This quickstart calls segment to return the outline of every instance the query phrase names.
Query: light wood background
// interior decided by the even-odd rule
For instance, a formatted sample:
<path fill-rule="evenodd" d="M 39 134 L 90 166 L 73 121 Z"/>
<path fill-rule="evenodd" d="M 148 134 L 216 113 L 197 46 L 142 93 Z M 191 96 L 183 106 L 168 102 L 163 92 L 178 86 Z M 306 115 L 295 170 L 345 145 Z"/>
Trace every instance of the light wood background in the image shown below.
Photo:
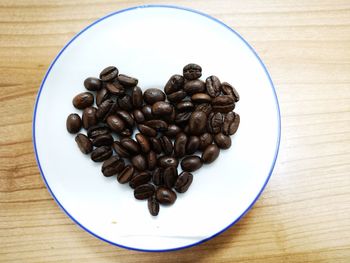
<path fill-rule="evenodd" d="M 331 0 L 241 1 L 220 0 L 190 1 L 153 1 L 157 3 L 183 5 L 206 12 L 220 19 L 240 32 L 253 46 L 262 58 L 270 72 L 276 86 L 282 113 L 282 139 L 279 158 L 271 180 L 262 196 L 251 211 L 237 225 L 210 241 L 193 248 L 169 253 L 145 253 L 130 251 L 109 245 L 91 236 L 75 225 L 60 209 L 52 199 L 44 185 L 35 162 L 31 136 L 31 125 L 34 101 L 42 79 L 50 63 L 67 41 L 83 28 L 98 18 L 113 11 L 131 6 L 149 3 L 145 1 L 90 0 L 86 1 L 68 0 L 27 0 L 0 0 L 0 196 L 0 262 L 7 262 L 338 262 L 350 262 L 350 1 Z"/>

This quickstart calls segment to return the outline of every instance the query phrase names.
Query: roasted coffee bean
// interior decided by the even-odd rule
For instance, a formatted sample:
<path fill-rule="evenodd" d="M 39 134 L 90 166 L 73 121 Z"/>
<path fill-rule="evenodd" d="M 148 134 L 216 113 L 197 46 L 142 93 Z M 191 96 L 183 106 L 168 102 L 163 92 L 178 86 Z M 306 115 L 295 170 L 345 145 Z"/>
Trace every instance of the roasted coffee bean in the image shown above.
<path fill-rule="evenodd" d="M 93 139 L 101 135 L 105 135 L 110 133 L 111 131 L 107 125 L 103 124 L 101 124 L 93 126 L 88 129 L 87 134 L 89 138 Z"/>
<path fill-rule="evenodd" d="M 147 105 L 143 106 L 141 110 L 144 115 L 144 116 L 146 120 L 150 120 L 154 119 L 154 116 L 152 114 L 152 107 L 150 105 Z"/>
<path fill-rule="evenodd" d="M 191 116 L 192 112 L 188 111 L 190 112 L 181 112 L 176 115 L 175 119 L 175 123 L 181 125 L 182 125 L 188 122 Z"/>
<path fill-rule="evenodd" d="M 204 112 L 207 116 L 212 112 L 212 108 L 211 104 L 207 103 L 202 103 L 204 104 L 200 104 L 196 106 L 195 111 L 200 111 Z"/>
<path fill-rule="evenodd" d="M 211 102 L 211 98 L 208 94 L 204 93 L 196 93 L 191 96 L 191 100 L 195 103 L 201 104 L 204 103 L 209 103 Z"/>
<path fill-rule="evenodd" d="M 169 101 L 174 103 L 179 102 L 184 99 L 187 95 L 185 91 L 181 90 L 177 91 L 173 93 L 167 95 L 167 98 Z"/>
<path fill-rule="evenodd" d="M 172 188 L 174 185 L 176 181 L 178 176 L 176 168 L 170 166 L 170 167 L 165 168 L 164 171 L 163 177 L 164 181 L 164 185 L 170 188 Z"/>
<path fill-rule="evenodd" d="M 108 66 L 110 67 L 107 67 L 101 71 L 100 76 L 99 76 L 101 80 L 107 82 L 107 81 L 111 81 L 117 77 L 119 72 L 117 68 L 113 66 Z"/>
<path fill-rule="evenodd" d="M 106 121 L 108 125 L 114 132 L 119 133 L 125 129 L 125 124 L 123 120 L 119 117 L 115 115 L 111 115 L 107 117 Z"/>
<path fill-rule="evenodd" d="M 240 116 L 236 113 L 235 112 L 235 117 L 233 122 L 230 126 L 229 129 L 229 135 L 231 135 L 235 134 L 239 126 L 240 122 Z"/>
<path fill-rule="evenodd" d="M 152 176 L 152 180 L 153 184 L 157 185 L 157 186 L 165 184 L 164 183 L 163 176 L 163 172 L 164 172 L 163 168 L 158 167 L 157 166 L 153 172 Z"/>
<path fill-rule="evenodd" d="M 136 122 L 137 123 L 143 123 L 145 121 L 145 117 L 142 112 L 141 110 L 137 109 L 133 111 L 133 115 L 134 119 Z"/>
<path fill-rule="evenodd" d="M 170 167 L 170 166 L 173 167 L 177 168 L 179 161 L 177 158 L 170 156 L 162 156 L 158 158 L 158 162 L 159 166 L 163 168 Z"/>
<path fill-rule="evenodd" d="M 195 135 L 199 135 L 205 132 L 206 127 L 207 123 L 207 117 L 205 113 L 201 111 L 196 111 L 192 113 L 189 120 L 189 127 L 191 134 Z"/>
<path fill-rule="evenodd" d="M 192 94 L 205 92 L 205 83 L 201 80 L 198 79 L 196 80 L 187 81 L 184 86 L 184 90 L 188 95 L 192 95 Z"/>
<path fill-rule="evenodd" d="M 199 65 L 193 63 L 186 65 L 183 69 L 183 75 L 185 79 L 190 80 L 194 80 L 200 78 L 202 75 L 202 69 Z"/>
<path fill-rule="evenodd" d="M 186 192 L 192 183 L 193 179 L 193 175 L 191 173 L 187 172 L 182 172 L 178 177 L 175 183 L 175 187 L 174 185 L 175 190 L 179 193 L 182 193 Z"/>
<path fill-rule="evenodd" d="M 220 151 L 220 150 L 216 144 L 212 144 L 208 146 L 207 147 L 204 151 L 203 150 L 202 157 L 203 163 L 208 164 L 213 162 L 218 158 Z"/>
<path fill-rule="evenodd" d="M 122 97 L 118 98 L 117 102 L 118 102 L 119 107 L 124 110 L 129 112 L 132 111 L 133 107 L 132 100 L 130 96 L 126 94 Z"/>
<path fill-rule="evenodd" d="M 199 136 L 200 143 L 199 148 L 199 150 L 204 151 L 206 147 L 210 145 L 211 143 L 212 145 L 213 140 L 213 136 L 209 133 L 203 133 L 203 134 Z"/>
<path fill-rule="evenodd" d="M 208 94 L 212 97 L 216 97 L 220 95 L 221 89 L 221 84 L 219 78 L 215 76 L 211 76 L 206 79 L 206 90 Z"/>
<path fill-rule="evenodd" d="M 222 130 L 223 134 L 228 135 L 229 135 L 229 128 L 230 126 L 233 122 L 235 118 L 235 114 L 234 112 L 230 112 L 226 114 L 224 118 L 224 121 Z"/>
<path fill-rule="evenodd" d="M 152 171 L 153 170 L 156 168 L 157 162 L 157 154 L 153 151 L 149 151 L 147 155 L 147 162 L 148 170 Z"/>
<path fill-rule="evenodd" d="M 179 102 L 176 106 L 178 112 L 193 111 L 194 109 L 194 104 L 190 101 L 181 101 L 183 102 Z"/>
<path fill-rule="evenodd" d="M 91 127 L 96 125 L 97 123 L 96 111 L 97 111 L 95 107 L 88 107 L 84 109 L 82 116 L 82 120 L 84 129 L 87 129 Z"/>
<path fill-rule="evenodd" d="M 173 75 L 168 81 L 165 86 L 164 89 L 164 90 L 166 94 L 170 94 L 175 92 L 183 88 L 184 84 L 184 77 L 180 75 Z"/>
<path fill-rule="evenodd" d="M 153 88 L 151 88 L 144 91 L 143 98 L 146 103 L 151 105 L 158 101 L 165 101 L 165 96 L 164 92 L 159 89 Z"/>
<path fill-rule="evenodd" d="M 176 200 L 177 198 L 176 193 L 172 190 L 164 186 L 161 186 L 157 188 L 156 193 L 156 198 L 157 200 L 160 204 L 169 205 L 173 204 Z"/>
<path fill-rule="evenodd" d="M 68 132 L 73 134 L 79 132 L 82 126 L 82 121 L 79 115 L 74 113 L 71 113 L 67 118 L 66 123 L 66 127 Z"/>
<path fill-rule="evenodd" d="M 240 98 L 240 97 L 237 91 L 233 86 L 226 82 L 223 82 L 221 85 L 221 87 L 223 94 L 231 96 L 234 100 L 236 102 L 238 102 Z"/>
<path fill-rule="evenodd" d="M 152 106 L 152 114 L 156 116 L 170 115 L 173 111 L 173 107 L 170 103 L 162 101 L 157 101 L 159 102 L 155 102 Z"/>
<path fill-rule="evenodd" d="M 125 90 L 122 84 L 115 80 L 115 81 L 108 83 L 107 82 L 105 86 L 107 90 L 108 90 L 110 94 L 113 94 L 117 96 L 121 96 L 125 94 Z"/>
<path fill-rule="evenodd" d="M 75 140 L 79 148 L 82 153 L 87 154 L 91 152 L 93 148 L 92 143 L 86 135 L 82 134 L 78 134 L 75 138 Z"/>
<path fill-rule="evenodd" d="M 140 153 L 140 147 L 138 143 L 132 139 L 130 138 L 123 138 L 120 142 L 122 147 L 128 151 L 131 155 L 135 155 L 139 153 Z"/>
<path fill-rule="evenodd" d="M 134 120 L 131 115 L 131 113 L 130 115 L 127 111 L 121 110 L 117 110 L 116 113 L 116 115 L 120 117 L 129 128 L 133 128 L 134 124 Z"/>
<path fill-rule="evenodd" d="M 149 184 L 144 184 L 135 188 L 134 193 L 134 197 L 139 200 L 144 200 L 149 198 L 152 197 L 155 191 L 155 187 L 153 185 Z"/>
<path fill-rule="evenodd" d="M 168 137 L 164 135 L 165 136 L 163 136 L 159 138 L 162 148 L 163 152 L 167 155 L 170 155 L 173 151 L 173 145 L 171 141 Z"/>
<path fill-rule="evenodd" d="M 125 128 L 119 135 L 124 138 L 126 137 L 129 138 L 132 136 L 133 132 L 133 130 L 128 128 Z"/>
<path fill-rule="evenodd" d="M 232 111 L 235 107 L 234 100 L 231 96 L 227 95 L 222 95 L 217 97 L 212 100 L 212 105 L 213 111 L 215 111 L 225 113 Z"/>
<path fill-rule="evenodd" d="M 124 170 L 125 165 L 124 160 L 119 158 L 118 156 L 113 156 L 111 157 L 103 163 L 101 170 L 104 176 L 109 177 L 119 173 Z"/>
<path fill-rule="evenodd" d="M 119 183 L 124 184 L 130 181 L 134 173 L 134 168 L 133 166 L 129 164 L 130 165 L 125 166 L 123 170 L 117 175 L 117 179 Z"/>
<path fill-rule="evenodd" d="M 103 89 L 98 90 L 96 94 L 96 105 L 99 106 L 101 105 L 103 101 L 104 101 L 110 97 L 110 94 L 106 88 L 101 88 Z"/>
<path fill-rule="evenodd" d="M 186 145 L 186 154 L 189 155 L 193 154 L 194 153 L 199 149 L 200 141 L 199 137 L 195 136 L 191 136 L 191 138 L 190 136 Z"/>
<path fill-rule="evenodd" d="M 181 158 L 181 157 L 185 156 L 186 152 L 186 146 L 188 139 L 187 135 L 185 133 L 181 132 L 176 137 L 174 144 L 174 151 L 175 155 L 177 158 Z"/>
<path fill-rule="evenodd" d="M 214 136 L 214 140 L 218 147 L 222 149 L 227 149 L 231 147 L 231 140 L 230 136 L 227 136 L 222 133 L 219 133 Z"/>
<path fill-rule="evenodd" d="M 147 162 L 144 156 L 140 154 L 138 155 L 136 155 L 131 158 L 131 162 L 135 168 L 139 170 L 139 171 L 143 171 L 147 170 Z"/>
<path fill-rule="evenodd" d="M 144 135 L 148 136 L 149 137 L 155 137 L 157 134 L 156 130 L 148 126 L 141 124 L 138 125 L 138 130 Z"/>
<path fill-rule="evenodd" d="M 210 133 L 214 133 L 213 130 L 212 123 L 212 119 L 215 113 L 213 112 L 212 112 L 208 115 L 207 122 L 207 131 Z"/>
<path fill-rule="evenodd" d="M 108 159 L 108 158 L 112 156 L 112 150 L 110 146 L 100 146 L 92 151 L 91 155 L 91 159 L 95 162 L 101 162 Z"/>
<path fill-rule="evenodd" d="M 135 86 L 132 91 L 132 104 L 134 108 L 138 108 L 142 107 L 143 101 L 143 96 L 141 88 L 137 86 Z"/>
<path fill-rule="evenodd" d="M 223 125 L 224 120 L 223 119 L 224 116 L 219 112 L 216 112 L 209 121 L 211 124 L 212 131 L 211 132 L 216 134 L 220 132 Z"/>
<path fill-rule="evenodd" d="M 150 137 L 149 139 L 151 146 L 152 149 L 158 154 L 160 154 L 162 151 L 162 147 L 159 139 L 154 137 Z"/>
<path fill-rule="evenodd" d="M 202 167 L 203 164 L 201 158 L 195 155 L 191 155 L 186 157 L 181 161 L 181 166 L 182 170 L 189 172 L 193 172 L 197 170 Z"/>
<path fill-rule="evenodd" d="M 117 106 L 116 102 L 110 99 L 107 99 L 103 101 L 97 109 L 96 114 L 97 119 L 101 121 L 101 120 L 105 121 L 108 116 L 113 114 L 117 108 Z"/>
<path fill-rule="evenodd" d="M 168 129 L 168 125 L 165 121 L 161 120 L 147 120 L 149 121 L 145 121 L 144 124 L 158 131 L 162 132 L 167 130 Z"/>
<path fill-rule="evenodd" d="M 172 106 L 171 105 L 172 109 L 172 112 L 170 114 L 166 115 L 159 116 L 160 118 L 169 124 L 170 124 L 174 123 L 176 115 L 176 111 L 174 107 Z"/>
<path fill-rule="evenodd" d="M 165 135 L 170 138 L 172 138 L 176 137 L 177 134 L 181 132 L 181 128 L 174 124 L 170 124 L 169 126 L 168 124 L 168 130 L 164 132 L 164 136 Z"/>
<path fill-rule="evenodd" d="M 123 86 L 128 87 L 133 87 L 137 85 L 138 83 L 138 79 L 122 74 L 119 74 L 117 77 L 117 79 Z"/>
<path fill-rule="evenodd" d="M 155 197 L 156 196 L 153 196 L 148 199 L 148 209 L 151 215 L 153 216 L 157 216 L 159 212 L 160 207 L 158 202 Z"/>
<path fill-rule="evenodd" d="M 129 183 L 130 187 L 134 189 L 139 186 L 143 184 L 145 184 L 149 182 L 151 178 L 151 174 L 147 172 L 141 172 L 141 173 L 134 175 L 131 179 Z"/>
<path fill-rule="evenodd" d="M 112 145 L 112 147 L 119 157 L 124 158 L 129 158 L 131 156 L 129 152 L 123 147 L 119 141 L 115 141 Z"/>
<path fill-rule="evenodd" d="M 148 138 L 140 133 L 139 133 L 135 135 L 135 137 L 140 147 L 141 151 L 141 152 L 146 153 L 148 153 L 151 149 L 151 148 Z"/>
<path fill-rule="evenodd" d="M 93 105 L 94 101 L 94 96 L 89 92 L 84 92 L 77 95 L 73 98 L 73 106 L 78 109 L 84 109 Z"/>
<path fill-rule="evenodd" d="M 102 87 L 102 81 L 99 79 L 94 77 L 90 77 L 86 79 L 85 78 L 84 84 L 85 88 L 90 91 L 97 91 L 101 89 Z"/>
<path fill-rule="evenodd" d="M 97 147 L 104 146 L 109 146 L 113 144 L 113 138 L 111 134 L 107 134 L 105 135 L 101 135 L 93 139 L 92 142 L 93 146 Z"/>

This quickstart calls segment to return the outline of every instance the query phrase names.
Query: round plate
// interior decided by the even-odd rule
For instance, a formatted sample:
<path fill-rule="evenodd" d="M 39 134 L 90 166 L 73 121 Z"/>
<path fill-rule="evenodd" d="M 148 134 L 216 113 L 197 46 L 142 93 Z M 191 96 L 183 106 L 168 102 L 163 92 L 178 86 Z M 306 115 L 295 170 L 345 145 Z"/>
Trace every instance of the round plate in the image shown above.
<path fill-rule="evenodd" d="M 68 216 L 89 233 L 105 241 L 125 248 L 148 251 L 161 251 L 179 249 L 195 245 L 214 237 L 234 224 L 250 209 L 265 187 L 272 172 L 278 152 L 280 135 L 280 120 L 278 102 L 272 82 L 264 65 L 252 48 L 239 34 L 218 20 L 200 12 L 180 7 L 152 5 L 131 8 L 113 13 L 96 21 L 79 33 L 64 47 L 51 64 L 41 85 L 35 106 L 33 125 L 33 139 L 38 166 L 49 191 Z M 67 115 L 76 111 L 71 102 L 73 97 L 84 90 L 83 82 L 86 77 L 97 76 L 102 69 L 109 65 L 116 65 L 122 73 L 137 77 L 142 90 L 153 87 L 163 88 L 170 76 L 176 73 L 181 74 L 183 66 L 191 62 L 199 64 L 203 69 L 203 79 L 213 74 L 235 86 L 241 97 L 235 110 L 242 117 L 238 132 L 232 137 L 232 148 L 221 152 L 219 158 L 212 165 L 206 165 L 194 174 L 194 180 L 188 192 L 179 195 L 176 203 L 169 207 L 161 206 L 158 217 L 153 217 L 149 214 L 146 201 L 138 201 L 134 199 L 132 190 L 126 185 L 119 185 L 115 177 L 107 178 L 101 174 L 101 164 L 94 163 L 79 151 L 73 136 L 66 131 L 65 123 Z"/>

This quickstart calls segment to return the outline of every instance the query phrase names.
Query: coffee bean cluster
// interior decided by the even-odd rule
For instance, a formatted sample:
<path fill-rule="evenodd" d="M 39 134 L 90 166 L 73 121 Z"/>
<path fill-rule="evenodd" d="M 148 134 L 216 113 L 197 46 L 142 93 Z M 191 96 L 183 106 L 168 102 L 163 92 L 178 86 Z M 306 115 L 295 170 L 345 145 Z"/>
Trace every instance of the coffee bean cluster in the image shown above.
<path fill-rule="evenodd" d="M 159 204 L 170 205 L 176 201 L 177 193 L 183 193 L 187 191 L 193 180 L 192 172 L 199 169 L 205 164 L 210 164 L 218 158 L 221 149 L 228 149 L 231 145 L 231 136 L 237 131 L 240 121 L 239 115 L 233 111 L 235 107 L 235 103 L 239 101 L 239 95 L 233 86 L 226 82 L 221 82 L 217 76 L 210 76 L 204 81 L 200 79 L 202 75 L 202 68 L 195 64 L 188 64 L 183 69 L 183 75 L 173 75 L 166 84 L 163 91 L 153 87 L 142 92 L 136 78 L 121 74 L 116 67 L 110 66 L 101 71 L 99 78 L 89 77 L 83 82 L 87 91 L 76 95 L 73 99 L 73 104 L 75 108 L 82 110 L 82 117 L 75 113 L 69 115 L 66 122 L 67 131 L 76 135 L 75 140 L 82 153 L 90 155 L 92 162 L 103 162 L 101 170 L 105 177 L 115 176 L 120 184 L 128 184 L 134 191 L 134 198 L 141 200 L 148 200 L 148 208 L 151 215 L 156 216 L 159 212 Z M 86 135 L 80 132 L 82 127 L 87 131 Z M 179 174 L 177 169 L 179 164 L 183 171 Z M 135 128 L 139 131 L 133 136 Z"/>

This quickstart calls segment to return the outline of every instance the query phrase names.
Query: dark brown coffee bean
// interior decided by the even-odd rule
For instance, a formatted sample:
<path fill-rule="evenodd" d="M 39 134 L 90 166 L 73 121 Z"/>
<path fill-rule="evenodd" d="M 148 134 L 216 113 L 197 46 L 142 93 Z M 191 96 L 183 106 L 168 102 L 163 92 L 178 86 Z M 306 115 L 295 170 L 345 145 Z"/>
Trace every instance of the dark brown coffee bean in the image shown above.
<path fill-rule="evenodd" d="M 91 152 L 93 148 L 92 143 L 86 135 L 82 134 L 78 134 L 75 138 L 75 140 L 79 148 L 82 153 L 87 154 Z"/>
<path fill-rule="evenodd" d="M 220 151 L 220 150 L 217 145 L 213 144 L 212 144 L 208 146 L 207 147 L 204 151 L 203 150 L 202 157 L 203 163 L 208 164 L 213 162 L 218 158 Z"/>
<path fill-rule="evenodd" d="M 158 202 L 155 197 L 156 196 L 153 196 L 148 199 L 148 209 L 151 215 L 153 216 L 157 216 L 159 212 L 160 207 Z"/>
<path fill-rule="evenodd" d="M 231 147 L 231 140 L 230 136 L 227 136 L 222 133 L 219 133 L 214 136 L 214 140 L 218 147 L 222 149 L 227 149 Z"/>
<path fill-rule="evenodd" d="M 184 86 L 184 91 L 189 95 L 191 95 L 197 93 L 201 93 L 205 92 L 205 83 L 201 80 L 198 79 L 196 80 L 187 81 Z"/>
<path fill-rule="evenodd" d="M 119 72 L 118 73 L 118 69 L 114 66 L 111 66 L 107 67 L 101 71 L 100 76 L 99 76 L 101 80 L 107 82 L 107 81 L 111 81 L 117 77 Z"/>
<path fill-rule="evenodd" d="M 224 120 L 222 131 L 225 135 L 230 135 L 229 131 L 230 127 L 230 126 L 234 121 L 235 117 L 235 113 L 234 112 L 230 112 L 226 114 Z"/>
<path fill-rule="evenodd" d="M 225 113 L 232 111 L 235 107 L 234 100 L 231 96 L 227 95 L 222 95 L 217 97 L 212 100 L 212 105 L 213 111 Z"/>
<path fill-rule="evenodd" d="M 132 91 L 132 104 L 134 108 L 138 108 L 142 107 L 143 101 L 143 96 L 141 88 L 137 86 L 135 86 Z"/>
<path fill-rule="evenodd" d="M 131 162 L 135 168 L 139 170 L 139 171 L 143 171 L 147 170 L 147 162 L 144 156 L 140 154 L 138 155 L 136 155 L 132 157 Z"/>
<path fill-rule="evenodd" d="M 175 123 L 179 125 L 182 125 L 188 122 L 191 116 L 192 112 L 188 111 L 190 112 L 181 112 L 176 115 L 175 119 Z"/>
<path fill-rule="evenodd" d="M 93 105 L 94 101 L 94 95 L 89 92 L 84 92 L 77 95 L 73 98 L 73 106 L 78 109 L 84 109 Z"/>
<path fill-rule="evenodd" d="M 171 141 L 168 137 L 164 135 L 165 136 L 163 136 L 159 138 L 162 148 L 163 152 L 167 155 L 170 155 L 173 151 L 173 145 Z"/>
<path fill-rule="evenodd" d="M 194 80 L 200 78 L 202 75 L 202 69 L 199 65 L 192 63 L 187 65 L 183 68 L 183 76 L 188 80 Z"/>
<path fill-rule="evenodd" d="M 119 183 L 124 184 L 130 181 L 134 173 L 134 168 L 133 166 L 129 164 L 130 165 L 125 166 L 123 170 L 117 175 L 117 179 Z"/>
<path fill-rule="evenodd" d="M 204 93 L 196 93 L 191 96 L 191 100 L 195 103 L 199 103 L 200 104 L 205 103 L 209 103 L 211 102 L 211 98 L 208 94 Z"/>
<path fill-rule="evenodd" d="M 125 165 L 124 160 L 119 158 L 118 156 L 113 156 L 111 157 L 103 163 L 101 170 L 104 176 L 109 177 L 119 173 L 124 169 Z"/>
<path fill-rule="evenodd" d="M 178 112 L 180 112 L 193 111 L 194 109 L 194 104 L 190 101 L 181 101 L 183 102 L 179 102 L 176 106 Z"/>
<path fill-rule="evenodd" d="M 99 106 L 101 105 L 103 101 L 107 100 L 110 96 L 110 94 L 106 88 L 101 88 L 103 89 L 98 90 L 96 94 L 96 105 Z"/>
<path fill-rule="evenodd" d="M 86 129 L 90 128 L 91 127 L 96 125 L 97 123 L 96 111 L 97 111 L 95 107 L 88 107 L 84 109 L 82 116 L 83 127 Z"/>
<path fill-rule="evenodd" d="M 187 95 L 185 91 L 181 90 L 177 91 L 173 93 L 167 95 L 167 98 L 169 101 L 174 103 L 179 102 L 184 99 Z"/>
<path fill-rule="evenodd" d="M 176 138 L 174 144 L 174 151 L 175 155 L 177 158 L 181 158 L 181 157 L 185 156 L 186 152 L 186 146 L 188 138 L 186 134 L 182 132 L 176 136 Z"/>
<path fill-rule="evenodd" d="M 92 151 L 91 155 L 91 159 L 95 162 L 101 162 L 108 159 L 110 157 L 111 157 L 113 152 L 110 146 L 100 146 Z"/>
<path fill-rule="evenodd" d="M 163 172 L 164 172 L 163 168 L 158 167 L 157 166 L 153 172 L 152 176 L 152 180 L 153 184 L 159 186 L 159 185 L 163 185 L 164 183 L 163 176 Z"/>
<path fill-rule="evenodd" d="M 191 173 L 187 172 L 182 172 L 178 177 L 175 183 L 175 187 L 174 185 L 175 190 L 179 193 L 182 193 L 186 192 L 192 183 L 193 179 L 193 175 Z"/>
<path fill-rule="evenodd" d="M 233 122 L 230 126 L 229 129 L 229 135 L 231 135 L 235 134 L 239 126 L 240 122 L 240 116 L 236 113 L 235 112 L 235 117 Z"/>
<path fill-rule="evenodd" d="M 124 158 L 129 158 L 131 156 L 129 152 L 123 147 L 119 141 L 115 141 L 112 146 L 112 147 L 119 157 Z"/>
<path fill-rule="evenodd" d="M 147 155 L 147 162 L 148 170 L 152 171 L 153 170 L 156 168 L 157 162 L 157 154 L 153 151 L 149 151 Z"/>
<path fill-rule="evenodd" d="M 234 100 L 236 102 L 238 102 L 240 98 L 240 97 L 237 91 L 233 86 L 226 82 L 224 82 L 221 84 L 221 88 L 223 92 L 223 94 L 231 96 Z"/>
<path fill-rule="evenodd" d="M 207 131 L 210 133 L 214 133 L 212 125 L 212 119 L 215 113 L 213 112 L 212 112 L 208 115 L 207 122 Z"/>
<path fill-rule="evenodd" d="M 174 185 L 176 181 L 178 176 L 176 168 L 170 166 L 170 167 L 165 168 L 164 171 L 163 177 L 164 181 L 164 185 L 170 188 L 172 188 Z"/>
<path fill-rule="evenodd" d="M 184 84 L 184 77 L 180 75 L 173 75 L 168 81 L 165 86 L 164 89 L 164 90 L 166 94 L 170 94 L 175 92 L 183 88 Z"/>
<path fill-rule="evenodd" d="M 171 167 L 169 166 L 177 168 L 179 161 L 177 158 L 170 156 L 162 156 L 158 158 L 158 163 L 160 167 L 164 168 Z"/>
<path fill-rule="evenodd" d="M 93 146 L 97 147 L 102 146 L 108 146 L 112 145 L 113 141 L 113 138 L 111 134 L 107 134 L 105 135 L 101 135 L 93 139 L 92 142 Z"/>
<path fill-rule="evenodd" d="M 221 84 L 219 78 L 215 76 L 211 76 L 206 79 L 206 90 L 208 94 L 212 97 L 216 97 L 220 95 L 221 89 Z"/>
<path fill-rule="evenodd" d="M 159 203 L 165 205 L 170 205 L 174 203 L 176 201 L 177 197 L 175 192 L 168 188 L 163 186 L 161 186 L 157 188 L 156 193 L 156 198 Z"/>
<path fill-rule="evenodd" d="M 125 90 L 122 84 L 115 80 L 115 81 L 108 83 L 107 82 L 105 86 L 106 88 L 110 94 L 113 94 L 117 96 L 123 96 L 125 94 Z"/>
<path fill-rule="evenodd" d="M 211 143 L 212 145 L 213 140 L 213 136 L 209 133 L 203 133 L 203 134 L 199 136 L 200 141 L 199 150 L 204 151 L 206 147 L 210 145 Z"/>
<path fill-rule="evenodd" d="M 189 155 L 193 154 L 194 153 L 199 149 L 200 141 L 199 137 L 195 136 L 191 136 L 188 140 L 186 147 L 186 154 Z"/>
<path fill-rule="evenodd" d="M 125 128 L 119 135 L 124 138 L 130 138 L 132 136 L 133 132 L 133 130 L 128 128 Z"/>
<path fill-rule="evenodd" d="M 167 130 L 168 129 L 168 125 L 165 121 L 161 120 L 147 120 L 149 121 L 145 121 L 144 124 L 158 131 L 162 132 Z"/>
<path fill-rule="evenodd" d="M 105 121 L 108 116 L 113 114 L 116 110 L 117 109 L 117 105 L 116 102 L 110 99 L 107 99 L 103 101 L 97 109 L 96 111 L 96 115 L 97 119 L 101 121 L 101 120 Z"/>
<path fill-rule="evenodd" d="M 207 103 L 202 103 L 204 104 L 200 104 L 196 106 L 195 111 L 200 111 L 204 112 L 207 116 L 212 112 L 212 108 L 211 104 Z"/>
<path fill-rule="evenodd" d="M 136 123 L 143 123 L 145 121 L 145 117 L 142 112 L 141 110 L 137 109 L 133 111 L 134 121 L 135 119 Z"/>
<path fill-rule="evenodd" d="M 141 172 L 141 173 L 134 175 L 131 179 L 129 183 L 130 187 L 134 189 L 139 186 L 143 184 L 144 184 L 148 183 L 151 179 L 151 174 L 147 172 Z"/>
<path fill-rule="evenodd" d="M 201 111 L 196 111 L 192 113 L 189 120 L 189 127 L 191 134 L 195 135 L 199 135 L 205 132 L 206 127 L 207 123 L 207 117 L 205 113 Z"/>
<path fill-rule="evenodd" d="M 101 124 L 93 126 L 88 129 L 87 134 L 89 138 L 93 139 L 101 135 L 105 135 L 110 133 L 111 131 L 107 125 L 103 124 Z"/>
<path fill-rule="evenodd" d="M 131 155 L 135 155 L 139 153 L 140 153 L 140 147 L 138 143 L 132 139 L 130 138 L 123 138 L 120 142 L 122 147 L 128 151 Z"/>
<path fill-rule="evenodd" d="M 114 132 L 119 133 L 125 129 L 125 124 L 123 120 L 119 117 L 115 115 L 111 115 L 107 117 L 106 121 L 108 125 Z"/>
<path fill-rule="evenodd" d="M 134 197 L 139 200 L 144 200 L 149 198 L 152 197 L 155 191 L 155 187 L 153 185 L 149 184 L 144 184 L 135 188 L 134 193 Z"/>
<path fill-rule="evenodd" d="M 129 128 L 133 128 L 134 124 L 134 120 L 131 115 L 131 113 L 130 115 L 127 111 L 121 110 L 116 110 L 116 115 L 120 117 Z"/>
<path fill-rule="evenodd" d="M 141 151 L 141 152 L 146 153 L 148 153 L 151 149 L 151 148 L 148 138 L 143 135 L 140 133 L 139 133 L 135 135 L 135 137 L 140 147 Z"/>
<path fill-rule="evenodd" d="M 85 88 L 90 91 L 97 91 L 101 89 L 102 87 L 102 81 L 100 79 L 92 77 L 88 77 L 90 78 L 85 79 L 84 84 Z"/>
<path fill-rule="evenodd" d="M 197 170 L 202 167 L 203 164 L 201 158 L 195 155 L 191 155 L 186 157 L 181 161 L 181 166 L 182 170 L 189 172 L 192 172 Z"/>
<path fill-rule="evenodd" d="M 224 116 L 219 112 L 216 112 L 209 121 L 211 124 L 212 131 L 211 132 L 215 134 L 220 132 L 223 125 L 224 120 L 223 119 Z"/>
<path fill-rule="evenodd" d="M 158 101 L 165 101 L 165 96 L 164 92 L 159 89 L 154 88 L 150 88 L 145 91 L 143 95 L 144 100 L 146 103 L 151 105 Z"/>
<path fill-rule="evenodd" d="M 82 121 L 79 115 L 74 113 L 75 114 L 71 113 L 67 118 L 66 123 L 66 127 L 68 132 L 73 134 L 79 132 L 82 126 Z"/>
<path fill-rule="evenodd" d="M 157 101 L 159 102 L 155 102 L 152 106 L 152 114 L 156 116 L 170 115 L 173 111 L 173 107 L 170 103 L 163 101 Z"/>
<path fill-rule="evenodd" d="M 117 100 L 119 107 L 124 110 L 129 112 L 132 111 L 133 107 L 132 100 L 130 96 L 126 94 L 127 95 L 125 95 Z"/>
<path fill-rule="evenodd" d="M 156 130 L 148 126 L 141 124 L 138 125 L 138 130 L 144 135 L 148 136 L 149 137 L 155 137 L 157 134 Z"/>
<path fill-rule="evenodd" d="M 123 74 L 119 74 L 117 78 L 117 79 L 123 86 L 128 87 L 133 87 L 137 85 L 138 84 L 138 80 L 137 79 Z"/>
<path fill-rule="evenodd" d="M 160 154 L 162 151 L 162 147 L 159 139 L 154 137 L 150 137 L 149 139 L 151 146 L 152 149 L 158 154 Z"/>
<path fill-rule="evenodd" d="M 181 128 L 174 124 L 170 124 L 168 127 L 168 130 L 164 132 L 164 136 L 165 135 L 170 138 L 172 138 L 177 137 L 175 136 L 181 132 Z"/>
<path fill-rule="evenodd" d="M 144 116 L 146 120 L 150 120 L 154 119 L 154 116 L 152 114 L 152 107 L 150 105 L 147 105 L 143 106 L 141 110 L 144 115 Z"/>

